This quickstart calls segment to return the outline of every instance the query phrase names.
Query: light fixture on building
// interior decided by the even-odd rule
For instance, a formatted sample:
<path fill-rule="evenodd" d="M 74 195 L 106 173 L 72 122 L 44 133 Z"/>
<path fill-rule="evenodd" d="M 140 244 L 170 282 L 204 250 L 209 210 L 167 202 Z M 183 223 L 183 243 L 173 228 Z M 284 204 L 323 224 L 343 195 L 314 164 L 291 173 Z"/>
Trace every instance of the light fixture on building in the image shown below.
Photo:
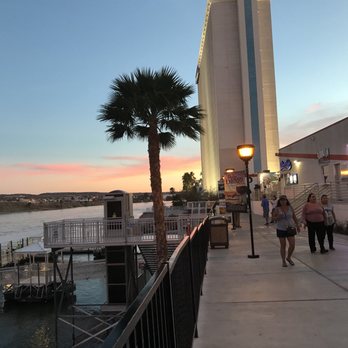
<path fill-rule="evenodd" d="M 253 158 L 255 150 L 255 146 L 252 144 L 244 144 L 242 145 L 238 145 L 237 148 L 238 155 L 240 159 L 244 161 L 246 170 L 247 192 L 248 205 L 249 213 L 250 233 L 251 243 L 252 254 L 247 256 L 249 257 L 247 258 L 259 258 L 259 255 L 256 255 L 254 251 L 253 227 L 252 216 L 251 206 L 250 191 L 250 186 L 249 179 L 250 181 L 249 172 L 249 161 Z"/>
<path fill-rule="evenodd" d="M 344 176 L 348 176 L 348 169 L 342 169 L 340 172 L 341 175 Z"/>

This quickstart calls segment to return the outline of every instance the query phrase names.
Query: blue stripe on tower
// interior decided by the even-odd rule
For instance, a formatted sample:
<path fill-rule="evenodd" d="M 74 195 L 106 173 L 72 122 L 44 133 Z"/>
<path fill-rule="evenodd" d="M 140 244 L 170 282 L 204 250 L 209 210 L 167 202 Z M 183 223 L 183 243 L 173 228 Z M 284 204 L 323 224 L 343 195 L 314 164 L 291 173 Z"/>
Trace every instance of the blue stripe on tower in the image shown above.
<path fill-rule="evenodd" d="M 254 34 L 253 29 L 252 2 L 254 0 L 244 0 L 245 19 L 246 31 L 247 53 L 248 65 L 249 83 L 250 105 L 251 117 L 252 139 L 254 146 L 255 144 L 254 167 L 254 171 L 257 172 L 261 171 L 261 159 L 260 138 L 259 127 L 258 106 L 257 83 L 256 65 L 255 58 Z"/>

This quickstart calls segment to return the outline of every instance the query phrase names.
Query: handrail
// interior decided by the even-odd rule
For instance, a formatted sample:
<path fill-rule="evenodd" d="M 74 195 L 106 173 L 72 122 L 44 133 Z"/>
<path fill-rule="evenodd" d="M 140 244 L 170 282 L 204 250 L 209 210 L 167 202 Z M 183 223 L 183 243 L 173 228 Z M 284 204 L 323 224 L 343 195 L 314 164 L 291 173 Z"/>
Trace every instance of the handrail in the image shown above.
<path fill-rule="evenodd" d="M 154 218 L 129 219 L 125 221 L 121 219 L 90 218 L 88 219 L 81 219 L 63 220 L 44 223 L 44 244 L 46 248 L 73 247 L 85 247 L 110 245 L 143 244 L 154 242 L 155 238 Z M 168 240 L 181 240 L 188 230 L 198 225 L 203 220 L 202 215 L 182 215 L 177 217 L 165 217 L 165 226 Z"/>
<path fill-rule="evenodd" d="M 311 193 L 316 192 L 318 184 L 315 183 L 308 186 L 305 186 L 305 189 L 294 197 L 290 201 L 295 213 L 296 217 L 299 219 L 301 215 L 303 206 L 306 203 L 308 194 Z"/>
<path fill-rule="evenodd" d="M 296 195 L 292 196 L 295 192 L 293 189 L 292 191 L 286 190 L 285 191 L 298 218 L 301 216 L 302 209 L 304 205 L 307 201 L 307 198 L 310 193 L 314 193 L 317 197 L 318 201 L 323 194 L 327 195 L 332 203 L 337 203 L 348 202 L 348 182 L 340 182 L 338 183 L 332 182 L 330 183 L 320 184 L 316 183 L 308 184 L 301 185 L 296 188 Z"/>
<path fill-rule="evenodd" d="M 206 230 L 209 221 L 205 219 L 191 234 L 183 239 L 167 263 L 163 264 L 150 280 L 130 306 L 124 316 L 103 343 L 102 348 L 114 348 L 143 346 L 154 347 L 176 347 L 180 348 L 191 347 L 196 328 L 199 300 L 207 258 L 208 244 L 208 234 Z"/>
<path fill-rule="evenodd" d="M 108 336 L 104 342 L 103 347 L 115 347 L 114 343 L 117 341 L 117 346 L 122 347 L 126 344 L 128 339 L 131 334 L 136 328 L 136 326 L 146 310 L 148 305 L 154 296 L 156 292 L 160 286 L 164 278 L 168 273 L 168 263 L 162 265 L 150 279 L 143 289 L 142 289 L 137 297 L 129 307 L 125 314 L 119 321 L 116 326 Z"/>
<path fill-rule="evenodd" d="M 323 190 L 329 197 L 332 202 L 348 202 L 348 181 L 344 180 L 339 182 L 317 183 L 310 183 L 299 185 L 294 185 L 285 187 L 284 192 L 288 197 L 290 199 L 295 199 L 299 196 L 305 192 L 312 192 L 319 196 Z"/>
<path fill-rule="evenodd" d="M 343 202 L 348 202 L 348 181 L 342 181 L 340 182 L 333 182 L 329 184 L 330 191 L 329 192 L 329 197 L 331 198 L 331 202 L 338 202 L 336 203 Z"/>

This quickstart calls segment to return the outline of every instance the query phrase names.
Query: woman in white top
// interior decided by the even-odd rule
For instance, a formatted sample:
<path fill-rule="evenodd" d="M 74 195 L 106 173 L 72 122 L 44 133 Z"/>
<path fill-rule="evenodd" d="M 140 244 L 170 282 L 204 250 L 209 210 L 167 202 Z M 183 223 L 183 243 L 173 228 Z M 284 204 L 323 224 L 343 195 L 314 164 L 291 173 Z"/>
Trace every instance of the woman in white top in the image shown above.
<path fill-rule="evenodd" d="M 291 266 L 295 265 L 291 258 L 295 248 L 295 234 L 300 231 L 298 222 L 290 203 L 285 195 L 281 195 L 279 199 L 277 205 L 272 214 L 273 220 L 277 222 L 277 236 L 280 242 L 280 252 L 282 260 L 282 266 L 287 267 L 286 260 Z M 288 247 L 287 256 L 286 255 L 286 239 L 289 245 Z"/>
<path fill-rule="evenodd" d="M 334 226 L 336 222 L 336 217 L 335 215 L 333 206 L 328 202 L 328 196 L 326 195 L 322 195 L 321 198 L 321 204 L 324 210 L 325 216 L 325 220 L 324 222 L 325 226 L 325 230 L 328 240 L 329 244 L 329 248 L 332 250 L 336 250 L 335 249 L 333 245 L 333 232 Z"/>

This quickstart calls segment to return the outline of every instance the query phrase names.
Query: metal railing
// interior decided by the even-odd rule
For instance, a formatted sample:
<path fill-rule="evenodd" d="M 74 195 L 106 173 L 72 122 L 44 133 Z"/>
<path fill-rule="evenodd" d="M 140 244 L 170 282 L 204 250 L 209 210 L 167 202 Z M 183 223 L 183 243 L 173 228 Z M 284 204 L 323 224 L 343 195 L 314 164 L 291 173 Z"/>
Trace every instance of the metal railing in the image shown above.
<path fill-rule="evenodd" d="M 191 235 L 184 238 L 168 262 L 161 267 L 151 278 L 113 330 L 103 343 L 102 347 L 107 348 L 135 347 L 162 348 L 188 348 L 192 346 L 194 335 L 198 332 L 196 327 L 199 302 L 207 258 L 208 244 L 209 237 L 207 229 L 208 223 L 207 219 L 192 231 Z"/>
<path fill-rule="evenodd" d="M 330 183 L 329 187 L 330 189 L 329 193 L 329 197 L 330 197 L 332 202 L 348 202 L 348 183 L 346 180 L 345 182 L 341 181 L 340 183 Z"/>
<path fill-rule="evenodd" d="M 22 248 L 31 244 L 37 243 L 41 241 L 41 237 L 27 237 L 17 241 L 8 241 L 10 242 L 0 244 L 0 266 L 3 267 L 9 264 L 13 264 L 15 260 L 15 256 L 14 254 L 15 250 Z M 16 259 L 17 261 L 22 258 L 24 258 L 24 256 L 19 256 L 17 255 Z"/>
<path fill-rule="evenodd" d="M 309 184 L 307 185 L 303 185 L 301 190 L 295 195 L 289 195 L 289 192 L 285 191 L 286 194 L 290 201 L 295 213 L 296 217 L 299 219 L 301 218 L 302 210 L 303 207 L 307 200 L 309 193 L 313 193 L 317 191 L 318 189 L 318 184 Z M 291 192 L 294 194 L 295 192 L 296 191 Z"/>
<path fill-rule="evenodd" d="M 348 182 L 339 182 L 341 183 L 336 183 L 318 184 L 316 183 L 300 185 L 299 186 L 286 188 L 284 193 L 286 194 L 290 201 L 297 217 L 299 218 L 301 217 L 302 209 L 307 200 L 309 194 L 314 193 L 318 200 L 324 194 L 328 196 L 331 202 L 335 203 L 348 202 Z"/>
<path fill-rule="evenodd" d="M 45 247 L 57 248 L 62 247 L 82 247 L 112 245 L 139 244 L 155 241 L 154 218 L 130 219 L 126 221 L 119 219 L 89 218 L 91 219 L 83 219 L 65 220 L 49 222 L 44 223 L 44 243 Z M 203 220 L 202 215 L 186 215 L 177 217 L 165 217 L 165 226 L 168 240 L 181 240 L 188 231 L 199 224 Z"/>
<path fill-rule="evenodd" d="M 37 263 L 28 265 L 21 266 L 17 264 L 16 267 L 12 267 L 6 268 L 0 270 L 0 276 L 1 282 L 4 286 L 8 286 L 15 284 L 15 285 L 26 284 L 35 284 L 39 285 L 46 284 L 53 281 L 53 270 L 50 264 L 46 265 L 42 263 Z"/>
<path fill-rule="evenodd" d="M 339 182 L 333 182 L 322 184 L 315 183 L 311 183 L 300 185 L 296 185 L 285 187 L 284 192 L 290 199 L 294 199 L 302 194 L 306 194 L 312 193 L 316 194 L 319 198 L 323 194 L 327 194 L 330 198 L 331 202 L 348 202 L 348 182 L 344 181 Z"/>
<path fill-rule="evenodd" d="M 296 185 L 286 186 L 284 189 L 284 194 L 287 195 L 288 199 L 292 200 L 296 200 L 298 197 L 307 195 L 315 190 L 318 184 L 314 183 L 309 183 L 307 184 L 300 185 Z"/>

